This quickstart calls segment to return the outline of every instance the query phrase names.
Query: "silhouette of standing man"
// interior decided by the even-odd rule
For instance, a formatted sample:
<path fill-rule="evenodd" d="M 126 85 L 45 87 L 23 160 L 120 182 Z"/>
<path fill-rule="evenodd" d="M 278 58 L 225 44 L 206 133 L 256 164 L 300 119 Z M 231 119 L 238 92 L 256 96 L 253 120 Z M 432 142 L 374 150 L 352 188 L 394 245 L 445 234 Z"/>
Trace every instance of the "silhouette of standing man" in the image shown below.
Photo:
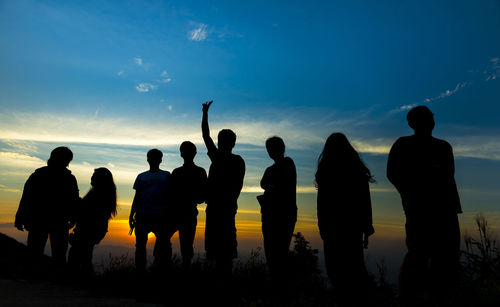
<path fill-rule="evenodd" d="M 137 270 L 142 271 L 146 269 L 147 256 L 146 247 L 149 233 L 153 232 L 156 237 L 155 246 L 153 252 L 155 266 L 162 265 L 163 258 L 166 258 L 168 246 L 163 242 L 162 225 L 165 220 L 165 215 L 167 207 L 167 199 L 166 197 L 167 185 L 171 175 L 170 172 L 159 169 L 162 159 L 163 153 L 157 149 L 151 149 L 147 154 L 147 160 L 150 166 L 149 170 L 138 175 L 136 179 L 133 187 L 136 191 L 132 205 L 129 221 L 131 229 L 135 227 L 136 245 L 135 261 Z"/>
<path fill-rule="evenodd" d="M 191 262 L 194 253 L 193 246 L 196 231 L 198 211 L 197 205 L 203 203 L 205 199 L 207 176 L 205 170 L 194 163 L 194 158 L 197 152 L 196 146 L 192 142 L 186 141 L 180 145 L 180 152 L 181 156 L 184 160 L 184 165 L 173 170 L 171 178 L 171 188 L 174 198 L 170 212 L 173 220 L 173 227 L 169 231 L 168 235 L 169 239 L 178 229 L 179 235 L 180 246 L 183 262 L 183 266 L 186 270 L 191 266 Z"/>
<path fill-rule="evenodd" d="M 387 176 L 401 195 L 403 207 L 406 217 L 406 243 L 408 251 L 401 266 L 399 280 L 399 296 L 402 301 L 409 300 L 422 300 L 428 296 L 433 300 L 451 300 L 459 262 L 460 244 L 460 232 L 457 214 L 462 212 L 458 193 L 454 177 L 454 159 L 451 145 L 445 141 L 432 137 L 432 131 L 435 125 L 432 112 L 426 106 L 417 106 L 409 111 L 407 115 L 408 125 L 415 131 L 414 135 L 399 138 L 393 145 L 389 154 L 387 169 Z"/>
<path fill-rule="evenodd" d="M 279 137 L 275 136 L 266 140 L 266 148 L 270 157 L 275 163 L 267 168 L 261 180 L 260 184 L 264 191 L 264 195 L 259 197 L 261 205 L 262 221 L 262 227 L 264 242 L 264 248 L 267 264 L 272 278 L 277 281 L 284 279 L 287 271 L 288 253 L 297 217 L 296 192 L 296 184 L 297 178 L 295 165 L 293 161 L 290 157 L 285 157 L 285 146 L 284 141 Z"/>
<path fill-rule="evenodd" d="M 236 236 L 235 217 L 237 210 L 237 200 L 243 185 L 243 181 L 245 172 L 245 164 L 243 159 L 238 155 L 233 154 L 232 150 L 235 145 L 236 139 L 235 133 L 229 129 L 224 129 L 219 132 L 218 137 L 218 147 L 216 147 L 210 135 L 208 120 L 208 111 L 212 101 L 203 104 L 202 130 L 203 138 L 208 151 L 207 153 L 212 163 L 209 170 L 207 189 L 207 198 L 205 240 L 205 247 L 207 259 L 214 260 L 217 272 L 224 274 L 230 274 L 232 271 L 232 259 L 237 258 L 237 243 Z"/>
<path fill-rule="evenodd" d="M 66 254 L 68 246 L 68 231 L 73 226 L 72 216 L 76 205 L 79 200 L 79 193 L 76 179 L 67 168 L 73 157 L 71 150 L 66 147 L 57 147 L 52 151 L 46 166 L 38 169 L 32 174 L 26 182 L 15 220 L 15 227 L 20 230 L 26 229 L 28 232 L 27 246 L 33 261 L 32 265 L 36 266 L 43 254 L 46 243 L 50 236 L 52 259 L 57 271 L 62 269 L 66 261 Z"/>

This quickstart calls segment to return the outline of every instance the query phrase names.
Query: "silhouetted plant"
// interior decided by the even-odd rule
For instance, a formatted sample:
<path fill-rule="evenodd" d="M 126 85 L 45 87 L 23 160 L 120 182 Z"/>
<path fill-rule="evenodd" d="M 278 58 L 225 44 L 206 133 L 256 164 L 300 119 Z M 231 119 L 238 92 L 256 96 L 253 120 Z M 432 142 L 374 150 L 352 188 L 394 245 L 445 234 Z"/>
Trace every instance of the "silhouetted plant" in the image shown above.
<path fill-rule="evenodd" d="M 466 292 L 469 297 L 474 297 L 471 303 L 479 305 L 500 303 L 500 249 L 497 243 L 496 236 L 491 230 L 485 217 L 481 213 L 475 218 L 477 233 L 477 238 L 469 235 L 464 235 L 465 248 L 462 252 L 462 261 L 463 279 L 461 287 L 463 288 L 462 297 Z"/>
<path fill-rule="evenodd" d="M 294 239 L 294 246 L 291 252 L 292 264 L 294 265 L 294 269 L 300 274 L 317 276 L 320 272 L 318 268 L 318 256 L 319 251 L 317 249 L 313 249 L 308 241 L 307 241 L 300 231 L 299 233 L 293 235 Z"/>

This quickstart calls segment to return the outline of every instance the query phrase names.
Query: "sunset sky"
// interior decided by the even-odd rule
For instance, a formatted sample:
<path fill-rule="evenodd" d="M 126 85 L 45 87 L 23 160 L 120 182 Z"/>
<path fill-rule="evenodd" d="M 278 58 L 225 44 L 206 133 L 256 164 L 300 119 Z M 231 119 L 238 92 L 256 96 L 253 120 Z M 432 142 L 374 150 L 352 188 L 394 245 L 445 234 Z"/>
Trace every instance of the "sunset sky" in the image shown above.
<path fill-rule="evenodd" d="M 5 1 L 0 1 L 0 231 L 25 241 L 26 234 L 14 229 L 12 223 L 25 181 L 31 172 L 45 164 L 51 150 L 58 146 L 69 146 L 75 154 L 70 168 L 77 178 L 81 197 L 87 193 L 93 168 L 105 166 L 111 169 L 118 187 L 119 214 L 103 244 L 133 248 L 133 238 L 127 235 L 127 219 L 133 194 L 132 185 L 137 174 L 147 169 L 146 152 L 155 146 L 165 153 L 162 168 L 170 171 L 183 163 L 177 149 L 183 140 L 192 140 L 198 147 L 197 164 L 208 170 L 209 162 L 201 136 L 201 103 L 214 99 L 209 116 L 212 137 L 222 128 L 233 128 L 238 138 L 234 152 L 242 156 L 247 166 L 244 189 L 239 201 L 238 232 L 242 252 L 262 245 L 259 207 L 255 197 L 260 193 L 259 182 L 266 167 L 272 164 L 265 151 L 264 142 L 270 136 L 281 135 L 297 167 L 299 219 L 297 230 L 303 232 L 316 249 L 321 247 L 316 224 L 316 198 L 313 179 L 318 156 L 328 135 L 337 131 L 344 132 L 359 152 L 378 182 L 371 185 L 375 231 L 369 255 L 376 261 L 382 257 L 400 259 L 403 254 L 403 217 L 399 196 L 384 176 L 389 148 L 399 136 L 412 134 L 404 119 L 411 106 L 426 104 L 434 112 L 437 124 L 433 135 L 448 140 L 454 148 L 457 178 L 464 213 L 461 217 L 463 229 L 469 228 L 476 213 L 484 212 L 493 228 L 500 228 L 500 30 L 500 2 L 492 0 L 474 1 L 234 1 Z M 202 254 L 204 211 L 200 205 L 197 251 Z"/>

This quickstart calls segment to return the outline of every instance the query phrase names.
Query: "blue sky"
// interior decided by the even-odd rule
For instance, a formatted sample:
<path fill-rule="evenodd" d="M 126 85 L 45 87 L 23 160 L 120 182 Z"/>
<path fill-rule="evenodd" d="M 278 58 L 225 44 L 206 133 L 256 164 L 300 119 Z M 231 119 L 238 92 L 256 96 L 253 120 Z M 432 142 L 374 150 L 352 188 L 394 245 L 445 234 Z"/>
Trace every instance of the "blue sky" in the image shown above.
<path fill-rule="evenodd" d="M 403 218 L 398 196 L 384 177 L 388 149 L 399 136 L 412 134 L 405 121 L 406 111 L 414 105 L 426 104 L 434 111 L 437 123 L 435 136 L 449 141 L 454 147 L 459 187 L 467 219 L 478 212 L 487 212 L 495 225 L 500 226 L 498 176 L 500 166 L 500 1 L 272 1 L 235 2 L 231 1 L 20 1 L 0 1 L 0 202 L 0 222 L 10 221 L 25 180 L 34 169 L 44 164 L 52 147 L 68 144 L 76 154 L 70 167 L 77 176 L 82 194 L 86 192 L 93 168 L 107 165 L 115 175 L 125 216 L 133 193 L 131 186 L 137 173 L 147 168 L 144 156 L 149 147 L 158 147 L 166 153 L 164 168 L 170 170 L 182 164 L 177 147 L 186 138 L 198 144 L 197 163 L 208 169 L 209 163 L 200 137 L 201 102 L 214 100 L 210 116 L 213 137 L 220 128 L 232 128 L 238 135 L 237 151 L 247 162 L 243 208 L 256 211 L 255 192 L 265 167 L 271 164 L 263 146 L 265 139 L 273 135 L 282 135 L 288 147 L 288 154 L 296 161 L 303 200 L 303 220 L 314 224 L 314 196 L 313 180 L 316 161 L 326 136 L 335 131 L 345 132 L 377 178 L 373 194 L 375 223 L 401 225 Z"/>

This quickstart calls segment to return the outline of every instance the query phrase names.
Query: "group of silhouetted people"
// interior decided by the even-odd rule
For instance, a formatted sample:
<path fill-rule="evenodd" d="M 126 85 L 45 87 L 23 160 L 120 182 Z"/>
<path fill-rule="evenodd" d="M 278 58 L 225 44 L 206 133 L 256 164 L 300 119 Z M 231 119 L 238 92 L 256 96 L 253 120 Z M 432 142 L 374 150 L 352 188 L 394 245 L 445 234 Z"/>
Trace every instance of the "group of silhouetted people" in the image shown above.
<path fill-rule="evenodd" d="M 91 190 L 80 200 L 76 179 L 67 168 L 73 157 L 71 150 L 66 147 L 58 147 L 52 151 L 46 166 L 38 169 L 31 175 L 25 184 L 23 193 L 15 219 L 15 227 L 21 230 L 26 229 L 28 233 L 27 245 L 30 256 L 30 264 L 36 272 L 48 238 L 50 237 L 52 257 L 55 272 L 59 274 L 63 272 L 66 262 L 66 255 L 69 241 L 71 245 L 68 257 L 68 264 L 71 268 L 84 273 L 93 273 L 92 259 L 93 249 L 105 236 L 107 232 L 109 219 L 117 213 L 116 196 L 116 189 L 111 172 L 105 168 L 96 168 L 91 179 Z M 74 227 L 73 233 L 69 234 L 69 230 Z"/>
<path fill-rule="evenodd" d="M 216 271 L 224 275 L 231 274 L 233 259 L 237 257 L 237 244 L 235 218 L 238 206 L 237 201 L 243 185 L 245 163 L 241 156 L 232 153 L 237 136 L 230 128 L 219 131 L 217 147 L 210 135 L 208 120 L 211 101 L 203 104 L 202 134 L 211 163 L 208 176 L 204 169 L 195 164 L 196 146 L 188 141 L 182 143 L 179 151 L 185 163 L 171 173 L 160 169 L 163 154 L 156 148 L 146 153 L 150 169 L 138 175 L 133 186 L 135 193 L 129 219 L 131 230 L 135 230 L 136 242 L 135 258 L 137 270 L 146 270 L 146 247 L 149 233 L 153 232 L 156 238 L 153 267 L 166 268 L 172 264 L 171 236 L 178 230 L 179 234 L 183 268 L 188 269 L 191 265 L 199 204 L 206 202 L 205 248 L 206 258 L 214 262 Z M 398 294 L 401 302 L 411 302 L 429 298 L 440 301 L 450 300 L 453 293 L 459 261 L 460 233 L 457 214 L 462 212 L 454 175 L 454 160 L 451 146 L 447 142 L 432 137 L 432 131 L 435 125 L 432 112 L 423 105 L 409 110 L 407 117 L 409 126 L 415 131 L 414 135 L 398 139 L 390 150 L 387 167 L 387 177 L 400 193 L 406 218 L 406 243 L 408 250 L 401 267 Z M 67 262 L 71 268 L 85 272 L 92 272 L 92 250 L 106 235 L 109 219 L 116 215 L 116 189 L 111 172 L 105 168 L 96 169 L 91 180 L 92 189 L 80 200 L 76 179 L 67 168 L 73 154 L 67 147 L 59 147 L 53 150 L 46 166 L 36 170 L 27 180 L 16 216 L 15 227 L 28 230 L 28 246 L 34 261 L 42 255 L 48 236 L 51 240 L 52 256 L 56 268 L 61 269 L 65 264 L 68 241 L 71 245 Z M 369 277 L 365 266 L 363 249 L 368 246 L 368 237 L 374 234 L 369 183 L 374 181 L 371 173 L 344 134 L 334 133 L 328 137 L 318 161 L 315 182 L 317 189 L 317 213 L 320 235 L 323 241 L 327 275 L 339 297 L 346 299 L 358 298 L 369 285 Z M 275 162 L 266 169 L 260 183 L 264 193 L 257 197 L 261 210 L 265 257 L 272 280 L 283 282 L 289 271 L 294 269 L 288 263 L 289 248 L 297 219 L 296 185 L 297 181 L 296 169 L 293 160 L 285 155 L 285 142 L 275 135 L 265 142 L 268 155 Z M 73 233 L 68 233 L 74 225 Z"/>

